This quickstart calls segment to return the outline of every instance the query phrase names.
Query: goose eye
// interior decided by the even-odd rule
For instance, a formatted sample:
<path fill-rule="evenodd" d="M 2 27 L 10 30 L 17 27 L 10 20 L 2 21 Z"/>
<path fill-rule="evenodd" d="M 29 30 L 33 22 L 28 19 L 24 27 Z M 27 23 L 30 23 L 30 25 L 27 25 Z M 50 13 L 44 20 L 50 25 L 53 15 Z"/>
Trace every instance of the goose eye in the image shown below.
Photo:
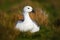
<path fill-rule="evenodd" d="M 28 9 L 29 9 L 29 8 L 28 7 Z"/>

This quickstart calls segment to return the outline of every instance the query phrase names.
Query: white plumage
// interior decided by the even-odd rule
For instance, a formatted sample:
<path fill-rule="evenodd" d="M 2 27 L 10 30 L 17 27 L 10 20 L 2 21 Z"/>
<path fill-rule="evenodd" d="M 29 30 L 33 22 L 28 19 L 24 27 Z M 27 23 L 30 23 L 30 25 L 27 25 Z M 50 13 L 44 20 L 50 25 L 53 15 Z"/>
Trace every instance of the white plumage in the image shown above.
<path fill-rule="evenodd" d="M 35 22 L 33 22 L 29 16 L 29 12 L 32 12 L 33 10 L 34 9 L 30 6 L 25 6 L 23 10 L 24 20 L 23 22 L 19 21 L 17 22 L 16 27 L 18 29 L 22 32 L 25 32 L 30 31 L 32 33 L 39 31 L 39 27 L 37 26 Z"/>

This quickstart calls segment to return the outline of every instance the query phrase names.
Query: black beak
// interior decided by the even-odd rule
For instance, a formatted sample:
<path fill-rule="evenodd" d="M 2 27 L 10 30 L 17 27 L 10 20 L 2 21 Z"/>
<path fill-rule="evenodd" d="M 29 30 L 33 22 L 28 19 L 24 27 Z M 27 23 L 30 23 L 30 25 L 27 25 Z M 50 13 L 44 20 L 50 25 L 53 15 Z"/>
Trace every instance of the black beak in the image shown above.
<path fill-rule="evenodd" d="M 34 12 L 36 11 L 32 10 L 33 13 L 36 13 Z"/>

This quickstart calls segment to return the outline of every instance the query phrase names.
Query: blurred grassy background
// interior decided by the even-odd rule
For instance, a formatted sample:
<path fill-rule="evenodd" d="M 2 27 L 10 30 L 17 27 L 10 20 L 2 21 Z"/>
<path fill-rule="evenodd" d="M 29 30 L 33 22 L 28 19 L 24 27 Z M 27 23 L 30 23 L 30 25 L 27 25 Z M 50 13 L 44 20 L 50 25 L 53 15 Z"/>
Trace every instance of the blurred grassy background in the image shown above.
<path fill-rule="evenodd" d="M 0 0 L 0 40 L 60 40 L 60 0 Z M 36 13 L 34 14 L 30 14 L 31 18 L 37 22 L 37 23 L 41 28 L 39 32 L 33 35 L 32 33 L 30 36 L 30 33 L 26 34 L 27 33 L 22 33 L 22 34 L 21 36 L 19 30 L 17 30 L 15 29 L 15 25 L 18 20 L 23 19 L 22 12 L 23 7 L 27 5 L 30 5 L 31 6 L 35 9 Z M 41 13 L 40 9 L 41 10 L 43 11 L 41 15 Z M 48 16 L 46 16 L 47 13 Z M 46 10 L 46 14 L 45 12 Z M 44 13 L 45 13 L 45 14 L 44 15 Z M 19 17 L 21 18 L 18 18 Z M 37 35 L 36 36 L 36 34 L 37 34 Z"/>

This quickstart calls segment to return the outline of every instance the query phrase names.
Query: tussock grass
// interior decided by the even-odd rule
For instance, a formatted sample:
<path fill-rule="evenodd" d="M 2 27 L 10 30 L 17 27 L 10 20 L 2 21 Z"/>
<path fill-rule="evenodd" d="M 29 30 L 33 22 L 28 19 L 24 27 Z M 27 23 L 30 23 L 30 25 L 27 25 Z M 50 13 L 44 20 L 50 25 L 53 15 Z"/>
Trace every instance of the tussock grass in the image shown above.
<path fill-rule="evenodd" d="M 58 39 L 59 40 L 60 38 L 59 38 L 60 36 L 59 35 L 60 35 L 60 32 L 59 32 L 60 30 L 59 30 L 60 28 L 58 28 L 58 26 L 55 27 L 55 24 L 58 23 L 57 20 L 60 19 L 58 15 L 59 14 L 59 12 L 57 13 L 56 9 L 54 8 L 54 6 L 52 6 L 52 4 L 51 5 L 49 1 L 47 2 L 43 0 L 42 2 L 36 0 L 34 1 L 31 1 L 31 0 L 23 0 L 22 2 L 21 0 L 9 0 L 8 1 L 6 0 L 5 2 L 4 0 L 0 1 L 0 33 L 1 35 L 0 35 L 0 40 L 55 40 L 56 39 L 57 40 Z M 35 13 L 31 13 L 29 14 L 32 20 L 34 20 L 41 27 L 39 32 L 35 34 L 32 34 L 28 32 L 27 33 L 22 33 L 22 35 L 21 35 L 21 32 L 19 30 L 15 29 L 15 25 L 17 21 L 23 19 L 22 10 L 24 6 L 29 5 L 32 6 L 34 9 L 35 10 Z M 1 4 L 1 3 L 3 3 Z M 57 21 L 55 22 L 55 21 Z M 44 2 L 43 1 L 44 1 Z M 48 4 L 47 4 L 48 3 Z M 2 4 L 3 4 L 3 5 Z M 60 26 L 59 26 L 60 27 Z M 57 27 L 57 28 L 56 28 Z"/>

